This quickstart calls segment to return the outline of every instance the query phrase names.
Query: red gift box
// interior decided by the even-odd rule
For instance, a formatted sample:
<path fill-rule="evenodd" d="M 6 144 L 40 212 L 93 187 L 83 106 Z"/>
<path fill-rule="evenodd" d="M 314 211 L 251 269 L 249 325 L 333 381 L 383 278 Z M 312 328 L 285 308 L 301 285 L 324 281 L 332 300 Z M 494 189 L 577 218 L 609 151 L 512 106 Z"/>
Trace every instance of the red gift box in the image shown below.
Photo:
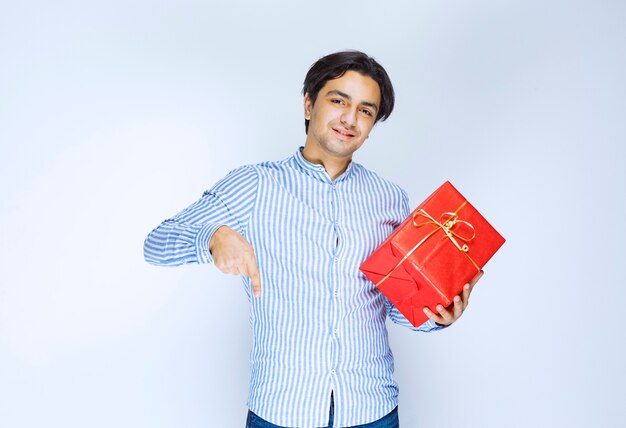
<path fill-rule="evenodd" d="M 473 278 L 503 244 L 505 240 L 450 182 L 446 182 L 416 208 L 416 210 L 361 264 L 360 269 L 407 319 L 416 327 L 424 323 L 428 318 L 422 310 L 427 307 L 437 314 L 436 306 L 440 304 L 447 308 L 452 302 L 454 297 L 462 292 L 463 286 Z"/>

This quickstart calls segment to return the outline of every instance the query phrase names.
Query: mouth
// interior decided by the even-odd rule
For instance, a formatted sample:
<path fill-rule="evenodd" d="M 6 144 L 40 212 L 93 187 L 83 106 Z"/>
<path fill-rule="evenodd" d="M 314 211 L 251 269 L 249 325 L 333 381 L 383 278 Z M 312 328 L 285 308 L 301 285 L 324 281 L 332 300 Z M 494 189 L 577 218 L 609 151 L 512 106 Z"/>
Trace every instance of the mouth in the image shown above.
<path fill-rule="evenodd" d="M 355 137 L 355 135 L 353 132 L 349 131 L 344 128 L 332 128 L 332 129 L 335 133 L 337 135 L 342 139 L 347 140 L 349 140 Z"/>

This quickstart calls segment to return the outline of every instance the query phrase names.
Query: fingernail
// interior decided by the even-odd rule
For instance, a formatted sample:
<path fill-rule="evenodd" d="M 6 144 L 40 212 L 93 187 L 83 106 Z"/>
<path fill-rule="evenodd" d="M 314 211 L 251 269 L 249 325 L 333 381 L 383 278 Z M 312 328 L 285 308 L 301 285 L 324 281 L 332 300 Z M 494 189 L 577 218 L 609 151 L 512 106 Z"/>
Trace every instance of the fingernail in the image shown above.
<path fill-rule="evenodd" d="M 458 302 L 460 301 L 460 297 L 459 296 L 455 296 L 453 300 L 455 301 L 453 302 Z"/>
<path fill-rule="evenodd" d="M 469 282 L 468 284 L 465 284 L 464 288 L 465 290 L 469 290 L 470 286 Z"/>
<path fill-rule="evenodd" d="M 427 308 L 423 308 L 423 312 L 427 314 L 428 309 Z"/>
<path fill-rule="evenodd" d="M 438 305 L 437 308 L 438 311 L 442 311 L 443 310 L 443 306 L 442 305 Z"/>

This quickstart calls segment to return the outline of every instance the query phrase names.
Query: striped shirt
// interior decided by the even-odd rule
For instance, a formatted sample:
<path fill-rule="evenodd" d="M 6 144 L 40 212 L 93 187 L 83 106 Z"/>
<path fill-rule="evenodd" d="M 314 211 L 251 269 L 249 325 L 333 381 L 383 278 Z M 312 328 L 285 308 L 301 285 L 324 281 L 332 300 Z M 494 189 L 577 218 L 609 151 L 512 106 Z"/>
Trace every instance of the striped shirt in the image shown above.
<path fill-rule="evenodd" d="M 359 270 L 358 266 L 409 214 L 408 198 L 404 190 L 354 162 L 350 163 L 344 173 L 332 182 L 322 165 L 311 164 L 302 156 L 300 148 L 295 155 L 281 161 L 244 166 L 234 170 L 209 190 L 196 202 L 152 231 L 145 241 L 144 251 L 147 262 L 160 265 L 213 262 L 207 246 L 213 233 L 224 224 L 238 232 L 250 242 L 254 249 L 261 276 L 262 289 L 261 298 L 253 298 L 249 277 L 243 277 L 244 287 L 249 299 L 253 342 L 250 359 L 252 373 L 247 407 L 262 418 L 279 426 L 294 427 L 319 427 L 328 425 L 331 390 L 334 395 L 336 427 L 365 424 L 380 419 L 398 405 L 398 387 L 393 378 L 393 359 L 385 323 L 387 315 L 396 323 L 418 331 L 431 331 L 440 328 L 430 321 L 415 329 Z"/>

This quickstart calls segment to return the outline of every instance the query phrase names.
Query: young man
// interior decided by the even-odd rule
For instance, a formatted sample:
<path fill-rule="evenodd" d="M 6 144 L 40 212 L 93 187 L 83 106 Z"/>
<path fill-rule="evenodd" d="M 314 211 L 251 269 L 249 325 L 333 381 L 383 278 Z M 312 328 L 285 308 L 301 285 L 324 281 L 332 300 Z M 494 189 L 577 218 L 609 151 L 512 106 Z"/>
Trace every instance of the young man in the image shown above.
<path fill-rule="evenodd" d="M 393 357 L 389 346 L 385 322 L 387 315 L 396 323 L 423 332 L 438 330 L 459 318 L 466 306 L 475 278 L 449 308 L 440 307 L 438 315 L 425 309 L 430 321 L 415 329 L 358 269 L 359 265 L 402 221 L 410 212 L 407 195 L 401 188 L 352 161 L 352 155 L 365 141 L 375 123 L 388 117 L 394 106 L 393 88 L 386 72 L 374 59 L 360 52 L 348 51 L 331 54 L 317 61 L 308 72 L 303 86 L 306 143 L 286 160 L 239 167 L 203 194 L 202 198 L 172 218 L 165 221 L 148 235 L 144 247 L 146 261 L 155 264 L 213 263 L 221 271 L 242 276 L 249 299 L 253 341 L 247 427 L 398 427 L 397 405 L 398 389 L 393 377 Z"/>

